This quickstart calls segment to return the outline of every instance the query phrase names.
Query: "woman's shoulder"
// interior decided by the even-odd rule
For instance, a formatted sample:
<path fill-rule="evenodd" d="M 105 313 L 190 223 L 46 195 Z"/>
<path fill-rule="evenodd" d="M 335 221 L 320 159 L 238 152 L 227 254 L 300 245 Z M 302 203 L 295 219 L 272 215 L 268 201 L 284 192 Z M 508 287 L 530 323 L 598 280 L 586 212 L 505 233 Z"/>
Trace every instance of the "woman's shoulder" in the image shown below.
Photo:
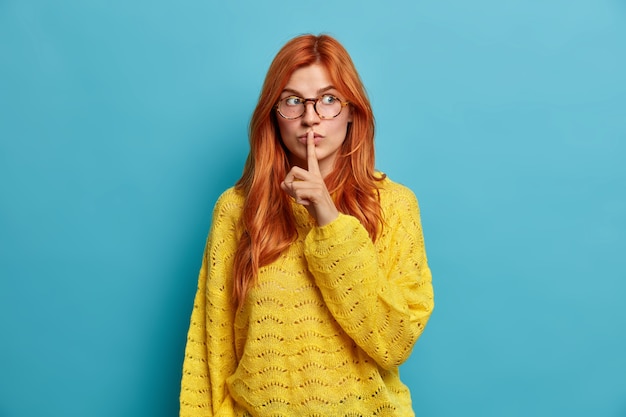
<path fill-rule="evenodd" d="M 236 187 L 237 186 L 232 186 L 224 191 L 217 199 L 216 205 L 225 204 L 238 204 L 243 205 L 245 199 L 243 191 Z"/>
<path fill-rule="evenodd" d="M 409 187 L 385 177 L 386 178 L 379 182 L 378 191 L 381 207 L 385 221 L 388 225 L 404 223 L 419 227 L 420 210 L 418 202 L 414 192 Z"/>
<path fill-rule="evenodd" d="M 245 198 L 242 191 L 235 187 L 230 187 L 219 196 L 215 204 L 213 211 L 213 220 L 226 218 L 237 219 L 240 217 L 243 210 Z"/>
<path fill-rule="evenodd" d="M 383 205 L 392 205 L 402 200 L 407 201 L 407 200 L 412 202 L 417 200 L 413 191 L 408 187 L 398 182 L 393 181 L 386 174 L 383 179 L 377 183 L 378 187 L 378 191 Z M 379 173 L 383 175 L 385 174 Z"/>

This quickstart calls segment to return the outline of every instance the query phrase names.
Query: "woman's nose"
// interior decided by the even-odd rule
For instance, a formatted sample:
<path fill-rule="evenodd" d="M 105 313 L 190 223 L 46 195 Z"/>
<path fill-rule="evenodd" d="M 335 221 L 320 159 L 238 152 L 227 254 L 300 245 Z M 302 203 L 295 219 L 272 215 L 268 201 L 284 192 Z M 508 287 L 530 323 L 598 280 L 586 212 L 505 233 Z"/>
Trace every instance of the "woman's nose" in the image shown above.
<path fill-rule="evenodd" d="M 305 103 L 305 111 L 302 117 L 302 123 L 308 126 L 309 125 L 318 124 L 321 120 L 315 109 L 314 103 L 312 102 L 309 102 Z"/>

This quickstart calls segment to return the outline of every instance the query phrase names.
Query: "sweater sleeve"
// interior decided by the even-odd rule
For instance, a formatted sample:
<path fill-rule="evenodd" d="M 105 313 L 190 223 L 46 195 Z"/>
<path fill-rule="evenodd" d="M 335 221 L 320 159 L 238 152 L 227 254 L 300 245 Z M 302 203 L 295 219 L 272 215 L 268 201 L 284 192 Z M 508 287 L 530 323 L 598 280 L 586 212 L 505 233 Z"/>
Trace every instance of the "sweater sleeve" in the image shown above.
<path fill-rule="evenodd" d="M 223 194 L 216 204 L 213 215 L 213 223 L 208 237 L 198 281 L 198 287 L 191 316 L 184 359 L 180 398 L 180 417 L 234 416 L 233 402 L 226 385 L 226 380 L 235 370 L 237 365 L 232 324 L 234 312 L 231 301 L 232 293 L 232 285 L 230 279 L 232 268 L 232 255 L 236 245 L 235 221 L 232 215 L 233 204 Z"/>
<path fill-rule="evenodd" d="M 430 270 L 427 263 L 417 201 L 409 189 L 393 193 L 392 201 L 383 206 L 385 221 L 382 235 L 375 246 L 366 230 L 356 218 L 342 214 L 333 222 L 325 226 L 312 229 L 305 241 L 305 255 L 311 272 L 332 315 L 353 341 L 383 368 L 390 369 L 398 366 L 408 358 L 416 341 L 423 331 L 434 307 L 434 301 Z"/>

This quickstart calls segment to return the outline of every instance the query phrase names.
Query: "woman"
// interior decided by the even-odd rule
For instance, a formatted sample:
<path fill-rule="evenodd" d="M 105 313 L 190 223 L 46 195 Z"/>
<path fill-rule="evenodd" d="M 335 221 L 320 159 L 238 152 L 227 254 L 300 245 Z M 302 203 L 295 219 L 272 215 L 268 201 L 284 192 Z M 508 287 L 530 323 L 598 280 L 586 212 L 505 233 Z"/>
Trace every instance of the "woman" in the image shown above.
<path fill-rule="evenodd" d="M 278 52 L 269 70 L 250 124 L 250 152 L 241 179 L 217 200 L 203 261 L 188 336 L 181 388 L 181 416 L 413 416 L 409 390 L 399 379 L 398 366 L 406 360 L 426 324 L 434 306 L 430 271 L 427 265 L 417 202 L 411 190 L 391 181 L 374 169 L 374 118 L 363 85 L 346 50 L 330 36 L 304 35 L 291 40 Z"/>

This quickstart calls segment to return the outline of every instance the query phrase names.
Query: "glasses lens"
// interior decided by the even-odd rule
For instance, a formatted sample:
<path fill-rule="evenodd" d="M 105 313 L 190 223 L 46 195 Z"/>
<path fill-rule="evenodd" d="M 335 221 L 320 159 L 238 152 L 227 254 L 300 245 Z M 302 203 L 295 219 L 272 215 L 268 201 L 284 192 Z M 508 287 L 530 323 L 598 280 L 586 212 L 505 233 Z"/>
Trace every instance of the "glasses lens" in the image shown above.
<path fill-rule="evenodd" d="M 284 117 L 291 118 L 298 118 L 303 114 L 305 109 L 305 105 L 303 100 L 297 97 L 292 96 L 284 99 L 279 102 L 278 110 Z"/>
<path fill-rule="evenodd" d="M 332 95 L 325 95 L 320 97 L 316 104 L 316 109 L 318 113 L 321 118 L 333 118 L 337 116 L 341 112 L 342 108 L 342 104 L 340 100 L 336 97 Z"/>

